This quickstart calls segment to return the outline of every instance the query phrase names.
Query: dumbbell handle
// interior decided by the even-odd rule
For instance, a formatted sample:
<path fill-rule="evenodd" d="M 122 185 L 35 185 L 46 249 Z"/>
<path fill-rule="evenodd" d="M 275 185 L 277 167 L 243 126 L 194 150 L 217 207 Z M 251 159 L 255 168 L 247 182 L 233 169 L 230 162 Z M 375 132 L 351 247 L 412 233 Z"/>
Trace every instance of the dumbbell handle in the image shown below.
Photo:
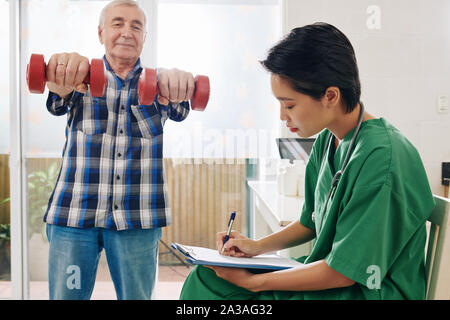
<path fill-rule="evenodd" d="M 43 93 L 44 91 L 46 82 L 48 81 L 46 71 L 46 67 L 44 56 L 40 54 L 31 54 L 30 61 L 27 67 L 27 81 L 28 87 L 31 93 Z M 92 96 L 99 97 L 103 96 L 106 89 L 106 77 L 104 69 L 104 64 L 102 59 L 92 59 L 91 62 L 89 71 L 82 83 L 89 85 Z"/>
<path fill-rule="evenodd" d="M 145 68 L 142 72 L 138 84 L 138 94 L 140 103 L 144 105 L 148 105 L 152 104 L 157 94 L 161 94 L 160 93 L 157 83 L 157 74 L 155 69 Z M 195 86 L 194 94 L 191 99 L 191 107 L 193 110 L 204 111 L 207 105 L 209 99 L 210 91 L 210 86 L 209 79 L 207 76 L 199 75 L 194 78 Z"/>

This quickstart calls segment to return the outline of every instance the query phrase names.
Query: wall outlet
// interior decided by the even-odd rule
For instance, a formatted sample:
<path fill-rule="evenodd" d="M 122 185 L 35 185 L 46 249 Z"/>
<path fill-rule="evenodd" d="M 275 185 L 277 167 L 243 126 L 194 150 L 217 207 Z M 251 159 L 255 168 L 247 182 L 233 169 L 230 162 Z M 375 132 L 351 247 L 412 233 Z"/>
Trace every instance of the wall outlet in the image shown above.
<path fill-rule="evenodd" d="M 449 186 L 450 182 L 450 162 L 443 162 L 442 165 L 442 185 Z"/>
<path fill-rule="evenodd" d="M 442 94 L 438 96 L 438 113 L 443 114 L 448 114 L 449 110 L 449 99 L 448 95 Z"/>

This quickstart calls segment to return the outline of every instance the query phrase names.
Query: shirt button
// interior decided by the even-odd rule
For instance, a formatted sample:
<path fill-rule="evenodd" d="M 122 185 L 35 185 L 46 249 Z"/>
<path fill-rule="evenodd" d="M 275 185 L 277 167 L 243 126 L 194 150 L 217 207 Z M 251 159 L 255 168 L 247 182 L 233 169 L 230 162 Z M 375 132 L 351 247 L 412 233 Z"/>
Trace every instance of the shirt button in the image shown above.
<path fill-rule="evenodd" d="M 120 180 L 120 176 L 117 176 L 117 180 Z"/>
<path fill-rule="evenodd" d="M 121 153 L 118 153 L 118 154 L 119 159 L 122 155 Z"/>
<path fill-rule="evenodd" d="M 121 128 L 120 133 L 121 134 L 123 134 L 123 130 Z"/>
<path fill-rule="evenodd" d="M 116 205 L 114 205 L 114 209 L 117 210 L 118 208 L 118 206 Z"/>

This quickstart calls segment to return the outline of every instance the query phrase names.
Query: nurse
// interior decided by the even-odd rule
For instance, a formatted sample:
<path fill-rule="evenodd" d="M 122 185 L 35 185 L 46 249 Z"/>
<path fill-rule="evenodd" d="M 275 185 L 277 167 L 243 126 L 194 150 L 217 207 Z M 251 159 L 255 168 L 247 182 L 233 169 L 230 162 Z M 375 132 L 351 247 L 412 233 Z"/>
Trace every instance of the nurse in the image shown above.
<path fill-rule="evenodd" d="M 360 97 L 361 92 L 358 68 L 353 47 L 345 35 L 333 26 L 325 23 L 316 23 L 295 29 L 270 50 L 267 59 L 261 63 L 270 72 L 273 95 L 280 101 L 280 118 L 290 130 L 303 138 L 318 134 L 306 170 L 304 207 L 299 209 L 300 218 L 282 230 L 255 241 L 234 231 L 225 245 L 225 255 L 241 257 L 249 257 L 302 244 L 314 239 L 313 251 L 307 256 L 298 258 L 305 265 L 287 270 L 256 274 L 244 269 L 198 266 L 187 277 L 180 299 L 424 299 L 426 288 L 424 253 L 426 237 L 425 222 L 435 204 L 421 159 L 415 147 L 391 124 L 383 118 L 375 118 L 364 110 Z M 225 232 L 217 234 L 217 248 L 221 251 Z"/>

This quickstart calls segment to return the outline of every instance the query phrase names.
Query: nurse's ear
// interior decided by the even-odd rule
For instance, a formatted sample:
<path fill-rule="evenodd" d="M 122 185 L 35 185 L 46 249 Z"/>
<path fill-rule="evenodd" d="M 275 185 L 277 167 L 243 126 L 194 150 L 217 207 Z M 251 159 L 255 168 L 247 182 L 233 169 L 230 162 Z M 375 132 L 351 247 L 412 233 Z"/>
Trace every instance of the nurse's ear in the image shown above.
<path fill-rule="evenodd" d="M 340 103 L 341 97 L 341 93 L 339 88 L 335 86 L 330 86 L 332 87 L 327 88 L 324 95 L 322 99 L 322 102 L 326 108 L 336 108 Z"/>

